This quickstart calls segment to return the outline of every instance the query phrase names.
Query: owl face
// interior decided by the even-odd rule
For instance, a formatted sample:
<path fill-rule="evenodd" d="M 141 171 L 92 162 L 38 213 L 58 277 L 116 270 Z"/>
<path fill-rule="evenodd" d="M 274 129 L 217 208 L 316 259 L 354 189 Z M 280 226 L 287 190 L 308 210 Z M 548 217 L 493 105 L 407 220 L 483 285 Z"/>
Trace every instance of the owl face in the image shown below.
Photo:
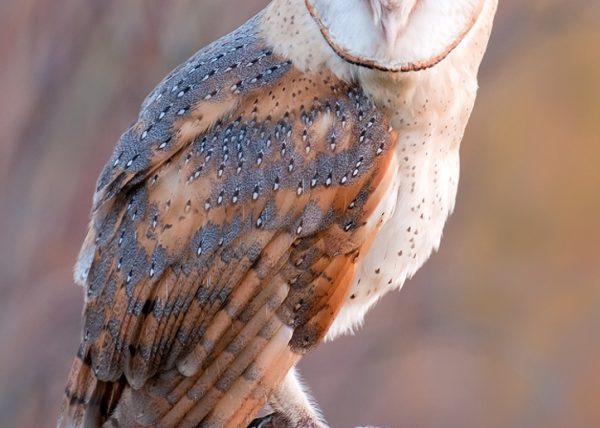
<path fill-rule="evenodd" d="M 440 61 L 459 44 L 476 22 L 485 2 L 490 0 L 305 0 L 307 7 L 320 28 L 329 45 L 341 56 L 351 62 L 372 68 L 390 71 L 413 71 L 428 68 Z"/>

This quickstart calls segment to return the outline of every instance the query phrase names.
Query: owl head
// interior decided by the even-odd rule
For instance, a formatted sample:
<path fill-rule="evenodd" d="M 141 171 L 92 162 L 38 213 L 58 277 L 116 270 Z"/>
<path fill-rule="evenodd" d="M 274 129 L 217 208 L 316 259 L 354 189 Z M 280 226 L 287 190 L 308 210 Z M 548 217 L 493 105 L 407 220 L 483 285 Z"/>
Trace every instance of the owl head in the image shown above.
<path fill-rule="evenodd" d="M 305 0 L 308 9 L 319 26 L 324 37 L 337 54 L 350 62 L 373 68 L 389 71 L 414 71 L 431 67 L 447 56 L 460 42 L 474 25 L 486 0 Z"/>

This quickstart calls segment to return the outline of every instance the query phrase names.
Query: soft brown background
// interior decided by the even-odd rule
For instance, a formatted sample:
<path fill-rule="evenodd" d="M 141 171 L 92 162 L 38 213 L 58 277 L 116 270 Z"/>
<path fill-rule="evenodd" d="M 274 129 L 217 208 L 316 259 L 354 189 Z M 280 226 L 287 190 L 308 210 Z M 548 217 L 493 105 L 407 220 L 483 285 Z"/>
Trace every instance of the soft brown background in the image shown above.
<path fill-rule="evenodd" d="M 456 212 L 450 219 L 440 251 L 401 292 L 387 296 L 366 319 L 366 326 L 356 335 L 322 347 L 302 362 L 302 371 L 333 427 L 373 424 L 412 428 L 525 428 L 600 427 L 600 2 L 593 0 L 501 0 L 496 26 L 482 71 L 480 96 L 462 147 L 462 175 Z M 235 28 L 263 5 L 265 1 L 153 0 L 1 0 L 0 13 L 0 427 L 53 427 L 70 361 L 78 341 L 82 292 L 71 281 L 70 271 L 85 231 L 94 180 L 120 134 L 133 119 L 144 96 L 169 70 L 211 40 Z"/>

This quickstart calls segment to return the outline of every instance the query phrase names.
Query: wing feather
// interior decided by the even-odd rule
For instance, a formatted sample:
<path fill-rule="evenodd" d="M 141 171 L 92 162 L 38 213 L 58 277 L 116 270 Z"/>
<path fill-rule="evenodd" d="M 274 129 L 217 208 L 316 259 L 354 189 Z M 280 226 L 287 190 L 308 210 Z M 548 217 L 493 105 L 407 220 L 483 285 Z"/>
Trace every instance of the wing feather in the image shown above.
<path fill-rule="evenodd" d="M 90 226 L 76 273 L 86 288 L 83 341 L 66 390 L 65 419 L 76 426 L 92 416 L 117 426 L 238 426 L 248 422 L 300 356 L 321 341 L 346 298 L 361 251 L 366 249 L 375 230 L 368 222 L 385 191 L 395 135 L 389 131 L 386 117 L 357 89 L 325 73 L 303 74 L 287 61 L 272 54 L 257 35 L 252 20 L 245 27 L 197 54 L 164 80 L 144 103 L 139 119 L 123 136 L 99 179 Z"/>

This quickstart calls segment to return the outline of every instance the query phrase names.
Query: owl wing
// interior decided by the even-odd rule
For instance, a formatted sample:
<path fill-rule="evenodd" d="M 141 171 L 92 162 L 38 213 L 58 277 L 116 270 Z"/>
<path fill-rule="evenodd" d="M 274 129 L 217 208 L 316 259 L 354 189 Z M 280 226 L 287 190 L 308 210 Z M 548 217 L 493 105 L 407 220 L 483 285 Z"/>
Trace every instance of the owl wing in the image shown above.
<path fill-rule="evenodd" d="M 63 419 L 76 426 L 110 418 L 117 426 L 194 426 L 208 422 L 241 427 L 252 419 L 271 392 L 303 353 L 321 341 L 345 300 L 357 263 L 378 226 L 374 213 L 391 181 L 392 145 L 395 140 L 386 119 L 360 91 L 325 73 L 304 74 L 284 59 L 275 56 L 249 29 L 253 22 L 202 51 L 167 77 L 144 103 L 138 121 L 124 133 L 98 181 L 90 228 L 76 268 L 76 278 L 86 289 L 83 339 L 67 385 Z"/>

